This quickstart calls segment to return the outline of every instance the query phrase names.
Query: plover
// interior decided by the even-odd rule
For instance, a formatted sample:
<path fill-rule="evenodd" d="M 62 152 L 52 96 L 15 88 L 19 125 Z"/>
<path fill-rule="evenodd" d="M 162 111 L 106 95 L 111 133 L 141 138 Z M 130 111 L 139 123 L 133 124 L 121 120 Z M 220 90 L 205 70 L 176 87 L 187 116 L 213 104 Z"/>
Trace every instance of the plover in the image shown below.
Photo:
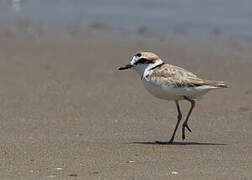
<path fill-rule="evenodd" d="M 151 52 L 138 52 L 132 59 L 130 63 L 126 65 L 119 68 L 119 70 L 134 69 L 140 76 L 144 87 L 154 96 L 158 98 L 168 100 L 172 100 L 175 102 L 178 113 L 176 126 L 170 139 L 168 143 L 173 143 L 176 132 L 182 118 L 182 114 L 180 109 L 179 102 L 181 100 L 185 100 L 190 102 L 191 106 L 189 111 L 182 126 L 182 139 L 185 140 L 185 128 L 190 132 L 192 132 L 188 125 L 188 120 L 190 116 L 195 105 L 196 99 L 199 99 L 210 90 L 221 88 L 227 88 L 227 85 L 222 81 L 214 81 L 202 79 L 198 77 L 194 74 L 180 67 L 164 63 L 157 55 Z M 156 141 L 156 143 L 166 143 L 164 142 Z"/>

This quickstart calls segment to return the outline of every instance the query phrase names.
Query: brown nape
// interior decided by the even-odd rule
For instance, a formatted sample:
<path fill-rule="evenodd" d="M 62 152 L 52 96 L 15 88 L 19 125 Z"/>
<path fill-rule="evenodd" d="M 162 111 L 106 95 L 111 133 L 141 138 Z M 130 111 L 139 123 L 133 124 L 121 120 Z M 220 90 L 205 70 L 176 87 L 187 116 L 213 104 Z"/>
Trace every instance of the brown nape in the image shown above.
<path fill-rule="evenodd" d="M 156 61 L 160 59 L 159 57 L 152 57 L 151 59 L 152 61 Z"/>
<path fill-rule="evenodd" d="M 151 52 L 141 52 L 141 56 L 144 58 L 154 61 L 161 59 L 155 54 Z"/>

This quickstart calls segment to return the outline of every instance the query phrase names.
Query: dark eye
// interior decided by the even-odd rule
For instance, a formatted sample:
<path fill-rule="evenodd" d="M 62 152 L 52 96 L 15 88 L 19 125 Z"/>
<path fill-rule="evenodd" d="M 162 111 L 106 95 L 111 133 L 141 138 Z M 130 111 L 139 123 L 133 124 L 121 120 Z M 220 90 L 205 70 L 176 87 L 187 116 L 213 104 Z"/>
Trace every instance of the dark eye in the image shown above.
<path fill-rule="evenodd" d="M 137 57 L 141 57 L 141 53 L 137 53 L 136 55 Z"/>

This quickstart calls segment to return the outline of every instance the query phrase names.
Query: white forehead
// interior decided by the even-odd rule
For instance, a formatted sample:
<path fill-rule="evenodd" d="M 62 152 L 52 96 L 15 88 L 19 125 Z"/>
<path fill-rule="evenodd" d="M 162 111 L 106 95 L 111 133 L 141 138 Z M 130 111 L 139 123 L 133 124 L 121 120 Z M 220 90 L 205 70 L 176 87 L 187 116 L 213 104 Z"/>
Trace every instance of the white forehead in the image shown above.
<path fill-rule="evenodd" d="M 138 58 L 135 54 L 135 57 L 134 55 L 130 63 L 132 65 L 136 63 L 139 59 L 139 56 Z"/>

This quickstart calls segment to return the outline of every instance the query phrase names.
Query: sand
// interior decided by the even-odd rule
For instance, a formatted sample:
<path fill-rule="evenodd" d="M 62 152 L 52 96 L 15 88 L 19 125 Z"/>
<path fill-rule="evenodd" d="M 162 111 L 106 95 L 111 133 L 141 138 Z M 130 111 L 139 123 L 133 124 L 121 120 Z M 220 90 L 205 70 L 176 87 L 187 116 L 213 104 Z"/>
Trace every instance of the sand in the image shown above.
<path fill-rule="evenodd" d="M 42 33 L 38 35 L 28 34 L 7 34 L 1 33 L 0 40 L 0 150 L 0 179 L 109 179 L 145 179 L 175 179 L 200 180 L 252 179 L 252 131 L 252 87 L 251 83 L 252 73 L 252 57 L 248 53 L 252 48 L 231 47 L 209 45 L 209 40 L 178 40 L 172 37 L 154 36 L 149 37 L 112 32 L 83 32 L 75 31 L 75 33 Z M 176 108 L 174 103 L 157 99 L 151 96 L 142 86 L 136 73 L 128 71 L 117 71 L 118 67 L 127 63 L 137 50 L 155 51 L 166 62 L 177 65 L 194 72 L 202 78 L 227 81 L 231 88 L 212 91 L 202 100 L 197 102 L 196 107 L 189 121 L 192 133 L 187 132 L 185 141 L 181 140 L 181 126 L 178 130 L 174 145 L 163 145 L 155 144 L 155 140 L 168 141 L 176 124 Z M 181 101 L 183 113 L 188 111 L 189 103 Z"/>

